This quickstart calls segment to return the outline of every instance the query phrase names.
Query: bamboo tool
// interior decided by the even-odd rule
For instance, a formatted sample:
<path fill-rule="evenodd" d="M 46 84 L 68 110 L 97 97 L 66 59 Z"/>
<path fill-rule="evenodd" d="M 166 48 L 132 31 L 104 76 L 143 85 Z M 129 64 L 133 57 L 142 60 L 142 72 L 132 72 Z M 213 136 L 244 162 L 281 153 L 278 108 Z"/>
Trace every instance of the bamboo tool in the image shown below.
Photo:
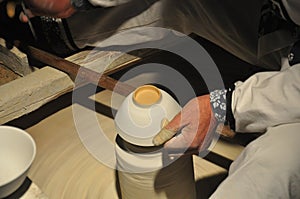
<path fill-rule="evenodd" d="M 134 90 L 135 88 L 125 83 L 116 80 L 108 76 L 94 71 L 90 69 L 86 68 L 74 63 L 54 55 L 39 49 L 32 46 L 26 46 L 22 45 L 19 41 L 15 41 L 15 46 L 22 49 L 31 57 L 41 62 L 53 67 L 66 73 L 74 80 L 77 76 L 86 81 L 94 84 L 98 86 L 115 92 L 122 95 L 126 96 Z"/>

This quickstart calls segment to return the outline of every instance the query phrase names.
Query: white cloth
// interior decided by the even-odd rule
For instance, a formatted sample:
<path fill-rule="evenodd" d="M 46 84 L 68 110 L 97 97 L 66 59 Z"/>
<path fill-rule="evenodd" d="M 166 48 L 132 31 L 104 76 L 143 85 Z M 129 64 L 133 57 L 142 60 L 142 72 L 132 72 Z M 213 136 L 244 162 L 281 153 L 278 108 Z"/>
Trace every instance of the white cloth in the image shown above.
<path fill-rule="evenodd" d="M 287 12 L 290 17 L 296 24 L 300 25 L 300 17 L 299 13 L 300 5 L 300 1 L 296 0 L 282 0 L 282 2 Z M 90 3 L 96 6 L 102 6 L 107 7 L 111 6 L 115 6 L 131 1 L 129 0 L 89 0 Z M 1 0 L 0 1 L 1 3 Z"/>
<path fill-rule="evenodd" d="M 236 56 L 252 64 L 272 69 L 280 69 L 281 61 L 278 54 L 274 53 L 269 57 L 259 60 L 257 56 L 258 46 L 258 29 L 260 17 L 261 0 L 256 0 L 243 2 L 236 0 L 223 1 L 215 0 L 206 1 L 202 0 L 187 0 L 183 1 L 165 0 L 132 0 L 118 6 L 110 8 L 90 10 L 85 12 L 80 12 L 67 19 L 73 39 L 76 45 L 81 48 L 87 45 L 94 46 L 98 41 L 103 41 L 112 35 L 134 27 L 151 26 L 156 26 L 173 29 L 186 34 L 195 33 L 215 43 Z M 138 43 L 145 42 L 144 38 L 136 37 L 130 35 L 122 42 L 131 43 Z"/>
<path fill-rule="evenodd" d="M 122 4 L 118 6 L 110 8 L 99 8 L 90 10 L 83 12 L 79 12 L 70 17 L 71 18 L 66 19 L 74 42 L 80 48 L 87 46 L 94 46 L 101 41 L 105 42 L 105 40 L 113 35 L 124 31 L 130 29 L 137 27 L 150 26 L 160 26 L 160 22 L 161 14 L 159 14 L 162 6 L 160 1 L 156 2 L 153 0 L 131 0 L 130 2 Z M 146 36 L 140 37 L 137 32 L 137 36 L 129 35 L 122 40 L 124 41 L 118 41 L 118 45 L 126 45 L 135 44 L 147 41 Z"/>
<path fill-rule="evenodd" d="M 299 12 L 300 8 L 300 1 L 298 0 L 282 0 L 282 2 L 289 16 L 294 22 L 295 23 L 299 25 L 300 25 L 300 16 Z"/>
<path fill-rule="evenodd" d="M 124 3 L 126 3 L 130 1 L 131 0 L 89 0 L 89 2 L 95 6 L 99 6 L 108 7 L 120 5 Z"/>
<path fill-rule="evenodd" d="M 233 163 L 230 168 L 229 175 L 221 184 L 211 197 L 211 199 L 288 199 L 296 199 L 300 198 L 300 149 L 299 145 L 300 135 L 299 131 L 300 127 L 300 123 L 292 123 L 268 128 L 266 133 L 249 144 L 242 153 Z"/>
<path fill-rule="evenodd" d="M 244 82 L 237 82 L 232 98 L 232 109 L 236 123 L 236 131 L 241 132 L 265 132 L 267 128 L 283 124 L 300 122 L 300 64 L 298 64 L 285 70 L 278 72 L 262 72 L 254 75 Z"/>

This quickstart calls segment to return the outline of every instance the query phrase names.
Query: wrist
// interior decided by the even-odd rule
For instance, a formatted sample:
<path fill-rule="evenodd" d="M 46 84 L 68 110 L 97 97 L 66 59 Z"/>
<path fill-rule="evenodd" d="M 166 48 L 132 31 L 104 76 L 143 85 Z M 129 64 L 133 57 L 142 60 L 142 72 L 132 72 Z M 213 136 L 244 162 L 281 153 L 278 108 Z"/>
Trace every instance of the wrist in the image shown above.
<path fill-rule="evenodd" d="M 210 101 L 212 109 L 213 114 L 218 123 L 216 130 L 217 133 L 226 137 L 234 137 L 235 135 L 234 128 L 235 130 L 235 120 L 232 111 L 231 106 L 231 102 L 232 94 L 233 90 L 229 88 L 229 89 L 225 90 L 227 89 L 216 90 L 210 93 Z"/>
<path fill-rule="evenodd" d="M 232 97 L 233 89 L 229 88 L 226 93 L 226 116 L 225 125 L 229 126 L 231 128 L 229 129 L 235 130 L 235 120 L 232 110 L 232 104 L 231 106 L 232 101 Z"/>
<path fill-rule="evenodd" d="M 224 123 L 226 119 L 226 96 L 227 90 L 223 89 L 219 89 L 221 90 L 215 90 L 211 92 L 210 93 L 210 102 L 213 114 L 213 115 L 217 121 L 217 122 L 222 123 Z"/>

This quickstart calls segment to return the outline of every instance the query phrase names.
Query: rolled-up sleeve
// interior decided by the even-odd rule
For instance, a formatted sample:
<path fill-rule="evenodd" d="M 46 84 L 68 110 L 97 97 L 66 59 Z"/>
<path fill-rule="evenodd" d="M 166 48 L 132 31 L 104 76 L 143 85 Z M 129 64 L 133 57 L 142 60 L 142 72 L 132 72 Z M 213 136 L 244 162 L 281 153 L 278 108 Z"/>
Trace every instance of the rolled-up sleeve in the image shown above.
<path fill-rule="evenodd" d="M 265 132 L 268 127 L 276 126 L 282 124 L 300 122 L 300 63 L 283 71 L 277 72 L 264 72 L 258 73 L 252 76 L 244 82 L 237 82 L 232 97 L 232 110 L 235 120 L 236 132 Z"/>

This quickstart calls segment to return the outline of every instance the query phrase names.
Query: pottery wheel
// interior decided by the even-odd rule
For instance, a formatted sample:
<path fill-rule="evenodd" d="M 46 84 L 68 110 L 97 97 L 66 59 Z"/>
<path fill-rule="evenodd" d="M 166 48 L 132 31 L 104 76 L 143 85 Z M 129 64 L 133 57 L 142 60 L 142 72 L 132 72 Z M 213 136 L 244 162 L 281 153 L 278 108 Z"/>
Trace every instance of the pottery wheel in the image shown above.
<path fill-rule="evenodd" d="M 87 150 L 83 145 L 77 133 L 73 116 L 72 107 L 81 105 L 75 104 L 59 111 L 55 113 L 26 130 L 31 134 L 35 141 L 37 146 L 37 153 L 36 158 L 29 172 L 28 177 L 51 199 L 84 199 L 82 198 L 118 199 L 118 193 L 116 187 L 116 171 L 106 166 L 95 159 Z M 195 180 L 205 179 L 211 176 L 226 173 L 225 169 L 199 158 L 194 158 L 195 174 Z M 98 120 L 110 141 L 114 143 L 116 135 L 115 131 L 114 122 L 112 119 L 100 114 L 96 114 Z M 111 95 L 105 91 L 96 94 L 96 100 L 100 101 L 108 106 L 112 105 L 110 99 Z M 113 104 L 113 108 L 118 109 L 118 105 L 122 103 L 123 99 L 119 97 L 117 103 Z M 221 145 L 217 147 L 217 151 L 227 151 L 228 147 Z M 235 153 L 228 158 L 236 157 L 242 149 L 238 148 L 237 152 L 233 151 Z M 85 120 L 89 122 L 90 118 L 83 118 Z M 201 191 L 205 192 L 207 187 Z"/>
<path fill-rule="evenodd" d="M 95 159 L 83 146 L 76 131 L 72 115 L 72 108 L 69 107 L 54 114 L 27 130 L 31 134 L 35 140 L 37 145 L 37 155 L 28 175 L 43 191 L 50 199 L 63 198 L 70 198 L 75 199 L 90 198 L 117 199 L 118 197 L 115 184 L 116 180 L 115 170 L 106 166 Z M 115 135 L 113 131 L 113 120 L 99 114 L 97 116 L 101 124 L 105 124 L 106 131 L 111 133 L 107 135 L 113 142 Z"/>

